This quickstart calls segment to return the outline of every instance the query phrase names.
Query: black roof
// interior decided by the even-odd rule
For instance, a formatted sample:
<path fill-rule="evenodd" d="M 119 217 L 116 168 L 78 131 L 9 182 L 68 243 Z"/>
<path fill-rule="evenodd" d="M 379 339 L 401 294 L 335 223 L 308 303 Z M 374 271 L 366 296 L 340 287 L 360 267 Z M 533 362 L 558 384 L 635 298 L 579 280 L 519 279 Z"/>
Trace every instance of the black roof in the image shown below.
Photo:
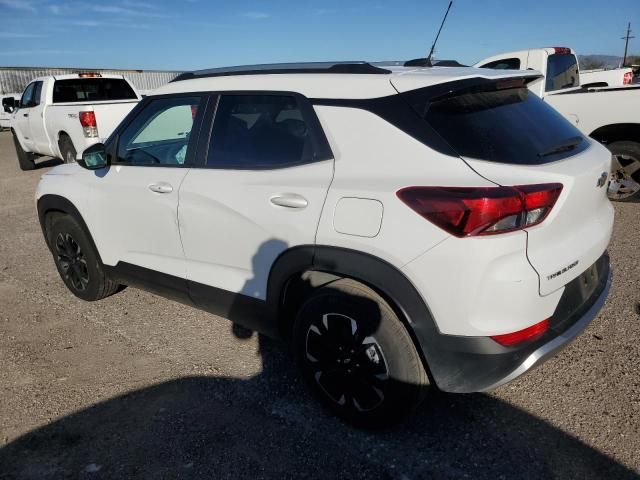
<path fill-rule="evenodd" d="M 172 82 L 200 78 L 226 76 L 251 75 L 280 74 L 307 73 L 369 74 L 388 74 L 392 71 L 361 61 L 355 61 L 353 62 L 321 62 L 266 64 L 239 66 L 216 68 L 183 73 L 177 76 Z"/>

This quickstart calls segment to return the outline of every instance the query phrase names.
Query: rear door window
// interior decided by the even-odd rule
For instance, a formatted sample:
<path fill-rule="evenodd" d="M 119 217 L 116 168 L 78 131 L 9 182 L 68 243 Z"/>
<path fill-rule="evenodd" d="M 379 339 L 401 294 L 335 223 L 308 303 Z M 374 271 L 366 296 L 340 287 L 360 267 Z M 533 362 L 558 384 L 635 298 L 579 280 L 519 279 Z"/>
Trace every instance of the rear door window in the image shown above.
<path fill-rule="evenodd" d="M 415 103 L 416 91 L 408 92 L 413 98 L 413 106 L 459 155 L 471 158 L 509 164 L 539 164 L 557 160 L 587 148 L 588 142 L 579 131 L 555 110 L 530 91 L 525 86 L 501 88 L 500 83 L 493 82 L 480 87 L 468 88 L 462 91 L 432 100 Z"/>
<path fill-rule="evenodd" d="M 84 102 L 127 100 L 137 99 L 136 94 L 126 80 L 114 78 L 79 78 L 77 79 L 68 79 L 55 81 L 53 95 L 53 103 Z"/>
<path fill-rule="evenodd" d="M 548 58 L 546 81 L 546 91 L 549 92 L 562 89 L 575 87 L 579 87 L 579 71 L 576 56 L 572 54 L 551 54 Z"/>
<path fill-rule="evenodd" d="M 510 58 L 508 59 L 503 59 L 491 62 L 481 66 L 480 68 L 484 68 L 501 70 L 506 69 L 512 69 L 519 70 L 521 65 L 520 58 Z"/>
<path fill-rule="evenodd" d="M 215 115 L 207 161 L 207 165 L 213 168 L 248 169 L 282 168 L 311 161 L 313 153 L 310 130 L 295 97 L 287 95 L 226 95 L 222 94 Z"/>

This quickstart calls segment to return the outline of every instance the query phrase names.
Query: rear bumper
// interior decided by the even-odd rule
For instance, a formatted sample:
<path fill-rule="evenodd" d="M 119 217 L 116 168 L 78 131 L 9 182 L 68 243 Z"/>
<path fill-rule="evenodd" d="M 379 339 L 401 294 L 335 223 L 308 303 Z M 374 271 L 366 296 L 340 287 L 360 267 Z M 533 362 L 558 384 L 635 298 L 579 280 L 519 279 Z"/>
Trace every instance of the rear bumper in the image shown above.
<path fill-rule="evenodd" d="M 430 342 L 425 352 L 433 379 L 440 389 L 447 392 L 466 393 L 491 390 L 516 378 L 551 357 L 578 336 L 595 317 L 602 307 L 610 290 L 611 278 L 608 255 L 606 253 L 584 273 L 565 286 L 564 292 L 551 320 L 550 328 L 543 337 L 531 343 L 516 347 L 504 347 L 487 337 L 468 337 L 445 335 L 439 335 L 438 341 Z"/>

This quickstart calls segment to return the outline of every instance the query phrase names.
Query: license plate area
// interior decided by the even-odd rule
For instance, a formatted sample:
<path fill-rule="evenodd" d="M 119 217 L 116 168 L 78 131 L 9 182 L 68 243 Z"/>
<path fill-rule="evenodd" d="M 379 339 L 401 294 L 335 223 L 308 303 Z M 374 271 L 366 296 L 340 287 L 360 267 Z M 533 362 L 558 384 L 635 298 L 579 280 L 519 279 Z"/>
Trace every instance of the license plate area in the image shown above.
<path fill-rule="evenodd" d="M 605 288 L 609 273 L 609 261 L 608 254 L 605 254 L 579 276 L 565 286 L 565 290 L 558 306 L 551 320 L 551 329 L 557 333 L 561 333 L 567 329 L 585 313 L 596 301 L 599 293 Z"/>

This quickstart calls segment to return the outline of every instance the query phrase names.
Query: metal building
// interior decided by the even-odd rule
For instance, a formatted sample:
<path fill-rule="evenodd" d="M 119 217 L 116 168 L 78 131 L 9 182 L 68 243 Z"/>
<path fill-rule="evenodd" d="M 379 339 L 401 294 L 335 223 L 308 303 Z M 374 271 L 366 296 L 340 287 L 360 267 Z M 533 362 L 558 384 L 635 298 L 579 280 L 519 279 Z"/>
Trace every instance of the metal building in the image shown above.
<path fill-rule="evenodd" d="M 105 69 L 99 68 L 95 69 L 81 68 L 55 67 L 0 67 L 0 94 L 11 93 L 18 93 L 22 92 L 29 82 L 36 77 L 52 75 L 59 75 L 82 72 L 84 71 L 123 75 L 139 90 L 143 92 L 155 89 L 169 82 L 182 72 L 174 71 L 143 70 Z"/>

